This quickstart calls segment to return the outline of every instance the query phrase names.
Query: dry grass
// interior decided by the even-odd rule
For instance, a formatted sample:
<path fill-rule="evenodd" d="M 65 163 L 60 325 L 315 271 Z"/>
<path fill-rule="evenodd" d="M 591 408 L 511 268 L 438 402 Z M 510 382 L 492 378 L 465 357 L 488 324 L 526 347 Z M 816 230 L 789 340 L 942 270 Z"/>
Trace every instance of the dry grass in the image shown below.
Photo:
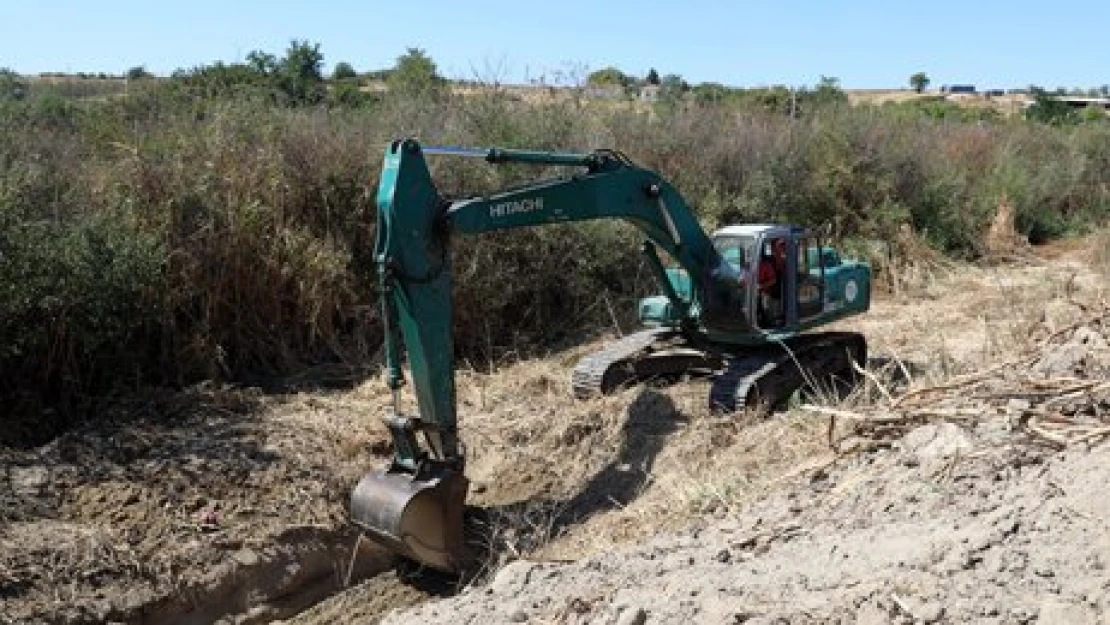
<path fill-rule="evenodd" d="M 90 527 L 82 524 L 53 521 L 32 525 L 16 524 L 0 532 L 0 585 L 10 590 L 24 590 L 29 587 L 43 589 L 48 594 L 41 599 L 64 606 L 87 593 L 90 585 L 101 586 L 101 593 L 150 593 L 150 587 L 145 584 L 134 585 L 130 588 L 118 586 L 122 579 L 171 581 L 175 578 L 172 557 L 165 553 L 143 553 L 136 549 L 117 532 L 109 528 Z"/>
<path fill-rule="evenodd" d="M 852 450 L 891 445 L 912 429 L 928 423 L 949 422 L 968 427 L 991 421 L 1002 422 L 1004 431 L 1020 433 L 1033 442 L 1061 449 L 1072 445 L 1098 443 L 1110 435 L 1110 383 L 1105 381 L 1110 369 L 1110 345 L 1106 339 L 1110 325 L 1110 302 L 1100 301 L 1098 310 L 1067 326 L 1055 330 L 1010 358 L 973 373 L 954 377 L 937 384 L 917 386 L 895 397 L 888 395 L 885 400 L 868 406 L 866 412 L 826 406 L 804 406 L 806 410 L 829 417 L 829 441 L 839 455 L 845 453 L 844 439 L 855 439 L 848 447 Z M 848 422 L 844 433 L 838 432 L 837 419 Z"/>

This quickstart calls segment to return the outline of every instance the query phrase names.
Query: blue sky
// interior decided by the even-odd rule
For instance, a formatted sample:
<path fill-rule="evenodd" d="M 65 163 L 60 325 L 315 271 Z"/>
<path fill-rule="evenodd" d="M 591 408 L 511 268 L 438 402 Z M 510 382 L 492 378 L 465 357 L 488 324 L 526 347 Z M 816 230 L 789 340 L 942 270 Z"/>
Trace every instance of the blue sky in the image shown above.
<path fill-rule="evenodd" d="M 689 82 L 714 81 L 738 86 L 815 84 L 821 75 L 838 77 L 846 88 L 902 87 L 911 73 L 925 70 L 935 84 L 972 83 L 981 87 L 1044 86 L 1096 86 L 1110 82 L 1110 0 L 1076 0 L 1061 2 L 1020 0 L 840 1 L 797 0 L 780 2 L 615 0 L 407 0 L 393 1 L 191 0 L 164 3 L 156 0 L 0 0 L 0 65 L 27 74 L 49 71 L 120 73 L 139 64 L 158 74 L 203 63 L 240 60 L 254 48 L 281 54 L 293 37 L 320 43 L 328 65 L 344 59 L 360 70 L 389 67 L 408 46 L 425 48 L 446 75 L 515 81 L 613 66 L 640 76 L 653 66 L 661 73 L 681 73 Z"/>

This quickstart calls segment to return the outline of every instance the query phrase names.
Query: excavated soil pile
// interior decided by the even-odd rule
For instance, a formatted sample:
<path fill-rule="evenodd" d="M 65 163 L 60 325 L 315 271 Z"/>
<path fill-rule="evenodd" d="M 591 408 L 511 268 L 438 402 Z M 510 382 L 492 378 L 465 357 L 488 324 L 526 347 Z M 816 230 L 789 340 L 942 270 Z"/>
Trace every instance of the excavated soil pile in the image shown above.
<path fill-rule="evenodd" d="M 1096 623 L 1110 608 L 1110 500 L 1104 493 L 1110 478 L 1110 448 L 1099 444 L 1110 432 L 1110 346 L 1106 312 L 1054 332 L 1028 357 L 930 387 L 919 387 L 863 413 L 836 407 L 815 407 L 828 416 L 828 437 L 840 455 L 825 466 L 809 469 L 753 503 L 729 508 L 727 517 L 700 529 L 676 532 L 601 552 L 572 563 L 522 559 L 500 569 L 488 584 L 473 587 L 454 598 L 428 603 L 385 619 L 390 624 L 527 622 L 550 623 Z"/>

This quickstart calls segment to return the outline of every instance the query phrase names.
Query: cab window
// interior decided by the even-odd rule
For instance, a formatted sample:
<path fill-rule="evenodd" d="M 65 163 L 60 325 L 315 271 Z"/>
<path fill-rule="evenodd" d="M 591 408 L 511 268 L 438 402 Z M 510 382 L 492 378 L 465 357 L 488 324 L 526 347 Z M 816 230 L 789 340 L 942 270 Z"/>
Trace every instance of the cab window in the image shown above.
<path fill-rule="evenodd" d="M 750 237 L 737 236 L 721 236 L 714 239 L 714 246 L 724 259 L 738 272 L 742 272 L 747 269 L 750 261 L 750 250 L 752 245 L 752 241 Z"/>

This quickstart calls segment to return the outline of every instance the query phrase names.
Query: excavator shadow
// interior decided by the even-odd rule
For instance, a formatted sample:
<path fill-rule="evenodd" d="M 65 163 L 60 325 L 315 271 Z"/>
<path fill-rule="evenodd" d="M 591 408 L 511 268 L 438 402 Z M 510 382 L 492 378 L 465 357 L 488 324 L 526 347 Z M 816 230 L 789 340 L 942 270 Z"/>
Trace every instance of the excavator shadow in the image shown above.
<path fill-rule="evenodd" d="M 675 405 L 670 396 L 645 386 L 627 410 L 617 453 L 575 494 L 566 498 L 533 498 L 504 505 L 484 507 L 469 507 L 467 511 L 467 540 L 474 553 L 474 568 L 465 575 L 479 578 L 496 569 L 506 561 L 528 556 L 573 527 L 585 523 L 594 516 L 626 506 L 635 500 L 650 483 L 654 462 L 672 434 L 679 430 L 689 420 Z"/>

